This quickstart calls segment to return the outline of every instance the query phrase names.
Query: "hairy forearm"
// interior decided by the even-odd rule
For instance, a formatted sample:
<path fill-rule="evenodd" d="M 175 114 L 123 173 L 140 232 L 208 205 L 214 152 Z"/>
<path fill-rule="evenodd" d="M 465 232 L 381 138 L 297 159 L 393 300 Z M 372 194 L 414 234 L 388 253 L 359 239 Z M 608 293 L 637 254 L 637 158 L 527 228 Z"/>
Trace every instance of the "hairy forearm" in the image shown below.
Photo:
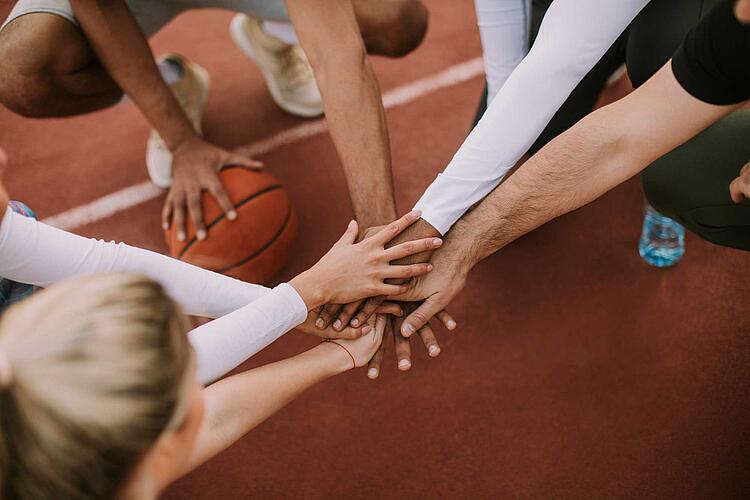
<path fill-rule="evenodd" d="M 206 410 L 202 427 L 199 433 L 189 467 L 186 473 L 218 454 L 312 386 L 324 380 L 351 368 L 351 360 L 341 348 L 331 343 L 324 343 L 299 355 L 236 375 L 215 383 L 204 390 Z"/>
<path fill-rule="evenodd" d="M 354 57 L 346 64 L 324 64 L 320 72 L 320 84 L 331 135 L 342 162 L 354 211 L 362 231 L 370 227 L 384 224 L 396 219 L 389 139 L 384 110 L 381 103 L 381 97 L 376 78 L 363 50 L 360 58 Z"/>
<path fill-rule="evenodd" d="M 149 121 L 160 133 L 169 147 L 173 149 L 181 142 L 195 135 L 192 126 L 159 73 L 149 46 L 136 21 L 124 0 L 71 0 L 71 5 L 88 40 L 100 61 L 112 78 L 120 87 L 137 105 Z"/>
<path fill-rule="evenodd" d="M 609 127 L 610 118 L 608 110 L 601 110 L 594 113 L 550 143 L 521 167 L 515 174 L 497 188 L 481 203 L 456 224 L 446 240 L 444 252 L 458 253 L 471 266 L 518 238 L 554 218 L 581 207 L 638 172 L 645 164 L 645 158 L 627 154 L 616 131 Z"/>

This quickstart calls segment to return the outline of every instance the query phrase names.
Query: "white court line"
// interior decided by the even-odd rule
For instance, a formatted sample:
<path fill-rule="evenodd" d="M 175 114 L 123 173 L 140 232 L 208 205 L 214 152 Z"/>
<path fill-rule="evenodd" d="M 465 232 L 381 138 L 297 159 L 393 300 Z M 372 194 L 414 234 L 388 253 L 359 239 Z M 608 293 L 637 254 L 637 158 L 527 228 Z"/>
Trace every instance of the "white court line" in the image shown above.
<path fill-rule="evenodd" d="M 104 196 L 85 204 L 44 219 L 42 222 L 63 229 L 69 230 L 96 222 L 133 207 L 159 197 L 164 191 L 156 187 L 148 180 Z M 383 105 L 387 109 L 409 103 L 435 91 L 462 83 L 483 74 L 482 58 L 478 57 L 455 65 L 436 74 L 396 88 L 383 94 Z M 235 150 L 252 158 L 325 132 L 328 128 L 324 117 L 312 121 L 308 121 L 264 139 L 248 145 L 239 147 Z"/>

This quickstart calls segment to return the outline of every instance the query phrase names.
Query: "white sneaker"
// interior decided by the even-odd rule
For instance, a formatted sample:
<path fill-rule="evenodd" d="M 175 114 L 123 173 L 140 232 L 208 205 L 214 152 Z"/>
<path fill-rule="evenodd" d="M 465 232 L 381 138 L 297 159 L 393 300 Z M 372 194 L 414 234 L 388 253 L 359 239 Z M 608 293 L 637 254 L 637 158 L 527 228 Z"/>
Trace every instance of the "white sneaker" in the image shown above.
<path fill-rule="evenodd" d="M 315 117 L 323 114 L 322 98 L 316 84 L 313 72 L 304 52 L 298 44 L 289 44 L 264 32 L 258 19 L 244 14 L 236 14 L 230 24 L 230 33 L 236 44 L 244 54 L 255 61 L 264 77 L 272 97 L 279 107 L 291 114 L 302 117 Z"/>
<path fill-rule="evenodd" d="M 168 60 L 182 67 L 182 78 L 170 85 L 170 89 L 192 124 L 197 133 L 202 134 L 201 122 L 210 87 L 210 77 L 207 70 L 177 54 L 170 53 L 160 57 L 159 61 Z M 147 143 L 146 164 L 151 181 L 160 188 L 169 188 L 172 183 L 172 155 L 156 130 L 152 129 Z"/>

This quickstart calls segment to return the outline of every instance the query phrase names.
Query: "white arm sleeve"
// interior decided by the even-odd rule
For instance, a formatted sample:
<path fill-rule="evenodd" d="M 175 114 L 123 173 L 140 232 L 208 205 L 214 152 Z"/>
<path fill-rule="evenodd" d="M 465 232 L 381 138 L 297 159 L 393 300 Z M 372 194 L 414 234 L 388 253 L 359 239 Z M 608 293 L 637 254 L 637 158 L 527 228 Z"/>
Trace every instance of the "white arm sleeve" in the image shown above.
<path fill-rule="evenodd" d="M 191 331 L 188 336 L 197 354 L 198 377 L 199 383 L 206 384 L 212 382 L 234 368 L 296 326 L 304 322 L 307 316 L 307 309 L 303 300 L 291 285 L 284 283 L 274 288 L 271 292 L 250 304 L 218 319 L 212 321 Z"/>
<path fill-rule="evenodd" d="M 503 177 L 530 147 L 556 112 L 579 82 L 598 61 L 649 0 L 555 0 L 548 9 L 535 42 L 529 53 L 513 72 L 499 91 L 478 124 L 470 134 L 447 167 L 429 187 L 414 208 L 422 211 L 422 218 L 443 234 L 473 205 L 482 199 L 497 186 Z"/>
<path fill-rule="evenodd" d="M 483 49 L 483 58 L 488 88 L 488 103 L 492 101 L 509 76 L 526 54 L 528 50 L 530 19 L 530 0 L 475 0 L 476 15 Z"/>
<path fill-rule="evenodd" d="M 19 282 L 44 287 L 69 277 L 107 272 L 129 272 L 142 274 L 162 284 L 173 299 L 178 302 L 186 313 L 214 318 L 219 317 L 238 309 L 270 292 L 266 287 L 247 283 L 206 270 L 157 253 L 129 246 L 124 244 L 85 238 L 55 228 L 7 209 L 0 228 L 0 276 Z"/>

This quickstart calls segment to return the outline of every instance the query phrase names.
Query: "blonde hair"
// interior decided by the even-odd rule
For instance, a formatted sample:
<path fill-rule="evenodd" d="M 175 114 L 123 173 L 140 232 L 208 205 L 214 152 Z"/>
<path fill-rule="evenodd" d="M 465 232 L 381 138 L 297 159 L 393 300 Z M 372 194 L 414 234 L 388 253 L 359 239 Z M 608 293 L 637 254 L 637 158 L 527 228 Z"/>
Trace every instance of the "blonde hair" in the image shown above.
<path fill-rule="evenodd" d="M 185 388 L 191 353 L 185 334 L 188 328 L 187 319 L 158 283 L 141 276 L 122 274 L 106 274 L 72 280 L 56 285 L 9 309 L 0 322 L 0 348 L 12 370 L 7 384 L 0 389 L 0 497 L 27 499 L 52 498 L 112 498 L 118 496 L 141 459 L 166 429 L 182 422 L 186 413 Z"/>

